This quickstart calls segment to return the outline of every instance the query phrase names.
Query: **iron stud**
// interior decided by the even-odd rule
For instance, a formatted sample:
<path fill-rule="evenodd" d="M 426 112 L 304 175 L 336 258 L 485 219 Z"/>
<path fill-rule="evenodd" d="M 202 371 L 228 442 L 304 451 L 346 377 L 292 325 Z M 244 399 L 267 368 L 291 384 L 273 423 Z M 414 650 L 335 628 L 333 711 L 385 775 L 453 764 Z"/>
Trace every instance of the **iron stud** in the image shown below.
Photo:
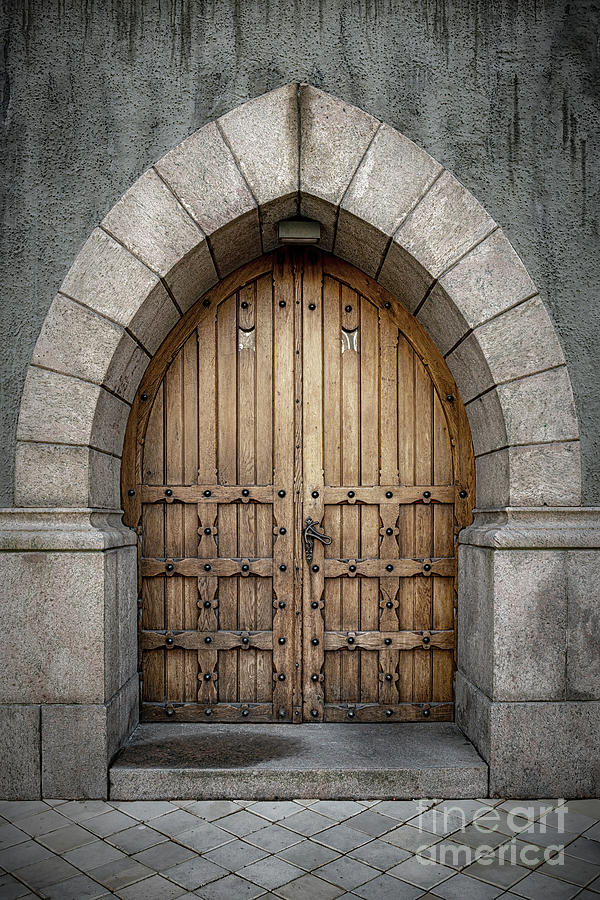
<path fill-rule="evenodd" d="M 311 679 L 313 682 L 317 682 L 319 679 L 319 678 L 318 674 L 314 673 L 311 675 Z"/>
<path fill-rule="evenodd" d="M 431 566 L 429 563 L 425 563 L 423 567 L 424 571 L 429 571 L 431 570 Z"/>
<path fill-rule="evenodd" d="M 356 572 L 357 568 L 356 565 L 350 565 L 349 567 L 349 571 L 352 572 Z"/>
<path fill-rule="evenodd" d="M 171 636 L 170 636 L 166 638 L 166 642 L 167 646 L 173 646 L 174 644 L 174 638 Z"/>
<path fill-rule="evenodd" d="M 385 309 L 389 310 L 391 307 L 391 303 L 388 301 L 387 300 L 384 304 Z"/>
<path fill-rule="evenodd" d="M 453 395 L 449 393 L 449 394 L 446 395 L 446 398 L 449 403 L 453 403 L 455 398 L 454 397 Z"/>
<path fill-rule="evenodd" d="M 387 527 L 385 532 L 388 536 L 393 534 L 393 529 L 389 527 Z"/>
<path fill-rule="evenodd" d="M 319 714 L 318 711 L 319 710 L 314 709 L 312 710 L 311 711 L 311 715 L 313 718 L 317 718 Z"/>
<path fill-rule="evenodd" d="M 389 647 L 392 643 L 392 639 L 390 638 L 385 638 L 384 640 L 384 644 Z"/>
<path fill-rule="evenodd" d="M 467 492 L 466 490 L 462 490 L 459 492 L 459 496 L 463 499 L 465 499 L 467 496 Z"/>
<path fill-rule="evenodd" d="M 388 600 L 385 605 L 386 605 L 386 608 L 391 609 L 393 608 L 393 602 Z"/>
<path fill-rule="evenodd" d="M 245 572 L 249 571 L 249 567 L 250 568 L 248 564 L 244 564 L 241 566 L 241 570 L 244 572 Z"/>
<path fill-rule="evenodd" d="M 391 681 L 392 679 L 392 675 L 389 673 L 388 672 L 385 676 L 385 680 L 387 681 Z"/>
<path fill-rule="evenodd" d="M 389 564 L 387 565 L 386 566 L 386 571 L 390 572 L 393 571 L 393 565 Z"/>
<path fill-rule="evenodd" d="M 203 568 L 204 568 L 205 571 L 211 571 L 212 567 L 209 563 L 205 564 Z"/>
<path fill-rule="evenodd" d="M 313 572 L 318 572 L 320 567 L 318 565 L 314 565 L 311 567 Z"/>
<path fill-rule="evenodd" d="M 287 565 L 285 564 L 281 564 L 279 567 L 280 571 L 282 571 L 282 572 L 287 570 Z"/>
<path fill-rule="evenodd" d="M 347 642 L 348 644 L 353 645 L 355 642 L 355 638 L 350 636 L 350 637 L 347 638 Z"/>
<path fill-rule="evenodd" d="M 286 642 L 286 641 L 285 637 L 281 637 L 277 640 L 280 645 L 284 645 Z"/>
<path fill-rule="evenodd" d="M 425 709 L 422 711 L 422 715 L 425 717 L 429 717 L 430 715 L 430 711 L 429 709 Z"/>
<path fill-rule="evenodd" d="M 430 641 L 430 637 L 428 636 L 423 636 L 423 638 L 422 639 L 424 644 L 428 644 Z"/>
<path fill-rule="evenodd" d="M 169 489 L 165 490 L 165 494 L 168 498 L 169 497 L 173 496 L 173 491 L 172 489 Z"/>
<path fill-rule="evenodd" d="M 211 604 L 212 605 L 210 600 L 205 600 L 203 605 L 205 609 L 211 608 Z"/>
<path fill-rule="evenodd" d="M 284 535 L 287 533 L 287 529 L 285 527 L 281 527 L 279 530 L 280 535 Z"/>
<path fill-rule="evenodd" d="M 248 302 L 246 301 L 242 301 L 241 304 L 241 308 L 243 309 L 247 309 L 248 307 Z"/>
<path fill-rule="evenodd" d="M 311 643 L 314 647 L 315 646 L 319 645 L 319 641 L 317 638 L 313 638 L 312 640 L 311 638 Z"/>
<path fill-rule="evenodd" d="M 142 393 L 141 398 L 142 401 L 146 401 L 148 398 L 148 394 L 146 393 Z"/>
<path fill-rule="evenodd" d="M 128 496 L 132 497 L 135 496 L 135 490 L 133 489 L 129 489 L 128 492 Z"/>
<path fill-rule="evenodd" d="M 319 605 L 317 601 L 312 601 L 311 604 L 311 608 L 313 609 L 317 609 Z"/>
<path fill-rule="evenodd" d="M 210 301 L 209 299 L 205 299 L 203 302 L 203 306 L 207 309 L 210 305 Z"/>
<path fill-rule="evenodd" d="M 166 565 L 166 571 L 168 572 L 172 572 L 174 569 L 174 565 L 170 563 Z"/>
<path fill-rule="evenodd" d="M 204 534 L 206 535 L 210 535 L 212 531 L 213 530 L 209 527 L 205 527 L 204 530 Z"/>
<path fill-rule="evenodd" d="M 170 708 L 166 708 L 166 714 L 169 718 L 170 717 L 174 716 L 175 712 L 175 710 L 174 709 L 169 707 Z"/>
<path fill-rule="evenodd" d="M 349 710 L 347 714 L 347 717 L 350 718 L 354 718 L 355 716 L 355 714 L 354 710 Z"/>
<path fill-rule="evenodd" d="M 207 644 L 211 644 L 212 642 L 212 638 L 208 636 L 206 638 L 205 636 L 204 642 Z"/>
<path fill-rule="evenodd" d="M 314 303 L 310 303 L 308 307 L 309 309 L 309 310 L 313 311 L 316 309 L 316 305 Z"/>
<path fill-rule="evenodd" d="M 423 492 L 423 497 L 427 499 L 431 497 L 431 492 L 427 490 Z"/>
<path fill-rule="evenodd" d="M 311 496 L 316 499 L 317 498 L 319 497 L 319 492 L 315 490 L 311 493 Z"/>
<path fill-rule="evenodd" d="M 249 716 L 249 712 L 246 708 L 246 710 L 242 710 L 242 715 L 243 717 L 247 717 Z"/>
<path fill-rule="evenodd" d="M 284 490 L 279 490 L 278 492 L 278 496 L 281 498 L 285 497 L 286 495 L 286 491 Z"/>
<path fill-rule="evenodd" d="M 355 492 L 353 491 L 348 491 L 347 496 L 350 498 L 354 498 L 355 496 Z"/>
<path fill-rule="evenodd" d="M 205 715 L 207 716 L 211 716 L 212 714 L 212 709 L 208 708 L 206 709 L 205 710 Z"/>
<path fill-rule="evenodd" d="M 386 717 L 391 717 L 393 714 L 393 710 L 389 709 L 387 709 L 385 713 Z"/>
<path fill-rule="evenodd" d="M 204 679 L 206 681 L 210 681 L 212 678 L 211 674 L 207 672 L 206 674 L 205 672 Z"/>
<path fill-rule="evenodd" d="M 208 497 L 210 497 L 212 494 L 213 493 L 209 490 L 205 490 L 203 493 L 203 496 Z"/>
<path fill-rule="evenodd" d="M 278 676 L 278 680 L 281 681 L 285 681 L 286 677 L 284 673 L 280 673 Z"/>
<path fill-rule="evenodd" d="M 243 489 L 241 493 L 242 493 L 242 496 L 247 497 L 251 494 L 250 493 L 249 489 Z"/>
<path fill-rule="evenodd" d="M 393 496 L 393 492 L 391 491 L 386 491 L 385 495 L 387 499 L 391 499 Z"/>
<path fill-rule="evenodd" d="M 241 643 L 245 645 L 248 645 L 250 642 L 249 638 L 246 636 L 245 636 L 241 638 Z"/>
<path fill-rule="evenodd" d="M 279 601 L 278 605 L 280 609 L 284 609 L 286 606 L 286 602 L 284 601 Z"/>
<path fill-rule="evenodd" d="M 350 313 L 352 310 L 352 306 L 350 305 L 346 305 L 345 307 L 345 311 L 346 313 Z"/>
<path fill-rule="evenodd" d="M 282 309 L 283 308 L 286 306 L 286 301 L 282 301 L 284 300 L 280 301 L 279 300 L 279 305 Z"/>

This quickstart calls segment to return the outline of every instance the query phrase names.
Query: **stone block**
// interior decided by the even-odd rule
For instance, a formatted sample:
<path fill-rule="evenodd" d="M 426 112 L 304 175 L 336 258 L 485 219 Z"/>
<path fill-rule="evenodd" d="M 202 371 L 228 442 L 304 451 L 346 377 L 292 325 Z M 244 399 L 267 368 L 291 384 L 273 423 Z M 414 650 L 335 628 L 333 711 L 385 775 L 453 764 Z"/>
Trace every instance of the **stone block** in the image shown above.
<path fill-rule="evenodd" d="M 321 223 L 321 236 L 317 246 L 327 252 L 332 252 L 333 250 L 338 214 L 338 208 L 334 205 L 320 198 L 301 194 L 300 197 L 300 214 L 305 217 L 317 220 Z"/>
<path fill-rule="evenodd" d="M 575 700 L 600 700 L 600 603 L 598 586 L 600 582 L 600 549 L 592 550 L 572 550 L 566 554 L 567 583 L 568 587 L 568 618 L 569 624 L 567 654 L 567 698 Z"/>
<path fill-rule="evenodd" d="M 496 390 L 501 404 L 508 442 L 512 445 L 538 443 L 578 439 L 578 427 L 572 391 L 566 366 L 561 367 L 501 385 Z"/>
<path fill-rule="evenodd" d="M 0 510 L 0 551 L 53 551 L 74 550 L 78 551 L 107 550 L 122 547 L 136 547 L 138 539 L 135 531 L 123 525 L 121 512 L 102 511 L 87 509 L 55 508 L 35 509 L 12 508 Z"/>
<path fill-rule="evenodd" d="M 101 387 L 97 402 L 89 440 L 90 445 L 120 458 L 123 452 L 123 446 L 126 428 L 130 412 L 130 405 L 121 400 Z"/>
<path fill-rule="evenodd" d="M 479 344 L 496 384 L 536 373 L 552 367 L 564 365 L 564 357 L 549 315 L 540 297 L 536 296 L 498 316 L 475 330 L 473 335 Z"/>
<path fill-rule="evenodd" d="M 283 220 L 296 217 L 299 213 L 299 204 L 298 193 L 284 198 L 279 198 L 267 203 L 260 208 L 260 223 L 262 235 L 263 252 L 267 253 L 280 246 L 278 223 Z"/>
<path fill-rule="evenodd" d="M 105 376 L 104 385 L 110 390 L 129 402 L 133 401 L 138 386 L 150 360 L 150 356 L 125 331 L 112 357 Z"/>
<path fill-rule="evenodd" d="M 461 395 L 463 402 L 467 403 L 494 386 L 494 380 L 489 368 L 488 363 L 475 334 L 471 333 L 446 357 L 446 361 L 451 371 Z M 443 330 L 443 323 L 439 321 L 439 327 Z M 428 301 L 426 301 L 421 311 L 422 312 Z"/>
<path fill-rule="evenodd" d="M 393 240 L 411 256 L 435 279 L 494 230 L 496 226 L 492 219 L 470 193 L 454 178 L 445 171 L 422 198 L 398 230 Z"/>
<path fill-rule="evenodd" d="M 466 404 L 466 410 L 470 425 L 474 448 L 476 456 L 507 446 L 508 442 L 504 416 L 497 390 L 492 390 Z"/>
<path fill-rule="evenodd" d="M 61 294 L 57 294 L 45 319 L 33 353 L 32 363 L 66 375 L 70 375 L 100 384 L 104 381 L 110 363 L 125 333 L 122 327 L 82 305 Z"/>
<path fill-rule="evenodd" d="M 570 441 L 526 446 L 512 447 L 508 449 L 510 473 L 510 489 L 509 506 L 578 506 L 581 502 L 581 462 L 579 441 Z"/>
<path fill-rule="evenodd" d="M 17 440 L 84 445 L 89 444 L 96 407 L 101 390 L 99 386 L 64 375 L 30 366 L 27 373 L 22 398 L 17 433 Z"/>
<path fill-rule="evenodd" d="M 112 698 L 107 705 L 107 761 L 109 762 L 124 745 L 139 722 L 139 700 L 140 686 L 139 677 L 136 672 L 120 689 Z"/>
<path fill-rule="evenodd" d="M 501 230 L 497 229 L 473 249 L 440 279 L 440 289 L 446 292 L 463 316 L 469 328 L 473 328 L 495 316 L 536 293 L 535 286 L 515 251 Z"/>
<path fill-rule="evenodd" d="M 379 121 L 363 111 L 308 85 L 300 85 L 300 98 L 301 135 L 300 140 L 300 190 L 303 195 L 311 195 L 326 201 L 334 206 L 338 206 L 367 148 L 380 126 Z"/>
<path fill-rule="evenodd" d="M 120 474 L 121 466 L 121 460 L 114 456 L 91 449 L 89 453 L 88 474 L 88 501 L 86 505 L 95 508 L 115 510 L 121 508 Z"/>
<path fill-rule="evenodd" d="M 459 550 L 459 596 L 458 619 L 458 665 L 467 678 L 491 697 L 493 688 L 494 664 L 494 551 L 486 548 L 460 545 Z"/>
<path fill-rule="evenodd" d="M 432 339 L 442 354 L 446 355 L 464 336 L 468 332 L 468 327 L 459 310 L 443 291 L 436 284 L 426 298 L 416 314 L 417 319 L 423 324 Z"/>
<path fill-rule="evenodd" d="M 8 800 L 34 800 L 41 797 L 40 763 L 40 707 L 35 705 L 0 705 L 0 798 Z"/>
<path fill-rule="evenodd" d="M 262 250 L 260 229 L 257 210 L 252 210 L 213 234 L 210 239 L 212 251 L 216 267 L 220 276 L 223 277 L 261 254 Z"/>
<path fill-rule="evenodd" d="M 377 275 L 384 255 L 388 240 L 384 233 L 368 223 L 356 217 L 344 209 L 340 209 L 338 223 L 335 235 L 335 255 L 346 260 L 372 277 Z"/>
<path fill-rule="evenodd" d="M 113 550 L 105 554 L 104 579 L 104 607 L 105 611 L 104 642 L 105 697 L 107 701 L 115 694 L 137 673 L 137 551 L 135 545 Z"/>
<path fill-rule="evenodd" d="M 392 241 L 383 262 L 378 278 L 379 283 L 388 290 L 412 313 L 416 311 L 433 283 L 434 278 L 421 263 L 396 242 Z"/>
<path fill-rule="evenodd" d="M 185 311 L 216 282 L 217 276 L 203 232 L 181 205 L 155 170 L 151 169 L 142 175 L 109 212 L 102 222 L 101 227 L 113 236 L 154 272 L 163 277 L 173 294 L 181 309 Z"/>
<path fill-rule="evenodd" d="M 490 729 L 491 723 L 490 708 L 491 702 L 488 696 L 471 682 L 459 668 L 455 675 L 455 709 L 456 723 L 473 744 L 484 759 L 489 762 L 491 750 L 491 740 Z"/>
<path fill-rule="evenodd" d="M 510 480 L 509 469 L 509 449 L 505 448 L 476 458 L 475 462 L 476 468 L 476 505 L 480 510 L 500 508 L 509 505 Z"/>
<path fill-rule="evenodd" d="M 105 799 L 107 794 L 108 738 L 107 710 L 105 705 L 82 705 L 47 705 L 42 707 L 42 796 L 47 797 L 58 797 L 66 799 Z"/>
<path fill-rule="evenodd" d="M 44 703 L 103 702 L 105 694 L 104 651 L 104 576 L 105 554 L 101 552 L 30 551 L 2 553 L 2 573 L 6 646 L 0 700 L 10 703 Z"/>
<path fill-rule="evenodd" d="M 86 507 L 90 505 L 89 488 L 89 464 L 90 452 L 88 447 L 63 445 L 18 442 L 16 448 L 15 471 L 15 505 L 19 507 Z"/>

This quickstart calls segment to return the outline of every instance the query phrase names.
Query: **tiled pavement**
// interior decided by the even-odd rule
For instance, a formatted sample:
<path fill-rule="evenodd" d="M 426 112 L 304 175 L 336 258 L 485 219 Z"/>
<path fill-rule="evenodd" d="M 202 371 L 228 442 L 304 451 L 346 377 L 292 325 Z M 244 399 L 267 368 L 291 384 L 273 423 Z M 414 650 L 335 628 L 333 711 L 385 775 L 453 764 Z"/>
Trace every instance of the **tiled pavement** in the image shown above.
<path fill-rule="evenodd" d="M 199 897 L 208 900 L 248 900 L 274 898 L 282 900 L 332 900 L 341 896 L 370 900 L 413 900 L 422 896 L 447 900 L 494 900 L 499 897 L 553 900 L 600 900 L 600 800 L 503 801 L 499 800 L 343 801 L 190 801 L 120 802 L 51 800 L 22 802 L 0 801 L 0 899 L 41 897 L 74 900 L 116 896 L 125 900 L 168 900 L 181 897 Z"/>

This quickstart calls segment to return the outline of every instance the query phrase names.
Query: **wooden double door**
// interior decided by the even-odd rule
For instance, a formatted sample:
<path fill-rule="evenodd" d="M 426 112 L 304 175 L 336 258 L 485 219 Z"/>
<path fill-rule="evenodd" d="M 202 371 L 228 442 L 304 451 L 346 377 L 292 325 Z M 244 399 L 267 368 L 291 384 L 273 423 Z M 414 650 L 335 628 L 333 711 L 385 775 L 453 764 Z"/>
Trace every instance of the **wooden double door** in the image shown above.
<path fill-rule="evenodd" d="M 138 528 L 140 551 L 139 645 L 143 720 L 250 722 L 452 720 L 456 623 L 456 535 L 474 506 L 472 447 L 464 408 L 444 361 L 418 322 L 374 281 L 352 267 L 313 248 L 283 249 L 254 262 L 225 279 L 186 314 L 152 360 L 135 399 L 127 432 L 122 477 L 125 522 Z"/>

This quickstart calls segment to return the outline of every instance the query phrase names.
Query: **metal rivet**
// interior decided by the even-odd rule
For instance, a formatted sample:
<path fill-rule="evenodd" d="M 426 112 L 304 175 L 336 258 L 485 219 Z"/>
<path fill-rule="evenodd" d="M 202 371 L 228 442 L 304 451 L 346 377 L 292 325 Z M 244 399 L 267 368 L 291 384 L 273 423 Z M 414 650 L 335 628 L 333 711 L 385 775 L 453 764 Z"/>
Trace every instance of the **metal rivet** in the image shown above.
<path fill-rule="evenodd" d="M 170 636 L 166 638 L 166 643 L 168 646 L 172 646 L 174 643 L 174 638 L 171 636 Z"/>
<path fill-rule="evenodd" d="M 430 642 L 430 637 L 428 636 L 423 636 L 422 640 L 424 641 L 422 642 L 426 644 Z"/>
<path fill-rule="evenodd" d="M 390 572 L 393 571 L 394 566 L 390 564 L 389 564 L 385 566 L 386 570 L 386 571 Z"/>
<path fill-rule="evenodd" d="M 287 529 L 285 527 L 281 527 L 279 530 L 279 534 L 281 535 L 285 535 L 287 533 Z"/>
<path fill-rule="evenodd" d="M 133 489 L 129 489 L 128 492 L 128 496 L 133 497 L 135 494 L 135 490 Z"/>
<path fill-rule="evenodd" d="M 280 673 L 278 676 L 278 680 L 281 681 L 285 681 L 286 677 L 284 673 Z"/>
<path fill-rule="evenodd" d="M 243 489 L 241 493 L 242 493 L 242 496 L 247 497 L 251 494 L 250 493 L 249 489 Z"/>
<path fill-rule="evenodd" d="M 388 673 L 385 676 L 385 680 L 387 681 L 391 681 L 392 679 L 392 675 Z"/>
<path fill-rule="evenodd" d="M 209 527 L 205 527 L 204 529 L 204 533 L 205 535 L 209 535 L 212 533 L 212 529 Z"/>
<path fill-rule="evenodd" d="M 210 673 L 206 673 L 204 676 L 204 680 L 207 681 L 208 681 L 212 680 L 212 677 Z"/>
<path fill-rule="evenodd" d="M 385 530 L 386 535 L 392 535 L 393 533 L 393 529 L 389 527 Z"/>
<path fill-rule="evenodd" d="M 278 643 L 281 645 L 285 644 L 286 642 L 286 641 L 285 637 L 281 637 L 278 639 Z"/>
<path fill-rule="evenodd" d="M 212 567 L 209 563 L 205 564 L 203 568 L 204 568 L 205 571 L 211 571 Z"/>
<path fill-rule="evenodd" d="M 213 709 L 207 708 L 204 712 L 206 716 L 208 716 L 212 715 L 212 710 Z"/>
<path fill-rule="evenodd" d="M 320 567 L 317 565 L 313 565 L 311 568 L 313 572 L 318 572 Z"/>
<path fill-rule="evenodd" d="M 389 499 L 393 497 L 393 492 L 391 491 L 386 491 L 385 496 Z"/>
<path fill-rule="evenodd" d="M 319 494 L 319 492 L 315 490 L 315 491 L 312 492 L 311 495 L 313 498 L 318 498 Z"/>
<path fill-rule="evenodd" d="M 315 646 L 319 645 L 319 639 L 315 638 L 314 637 L 311 641 L 311 643 L 314 647 Z"/>
<path fill-rule="evenodd" d="M 349 567 L 349 571 L 351 572 L 355 572 L 357 568 L 355 565 L 350 565 Z"/>
<path fill-rule="evenodd" d="M 205 600 L 203 606 L 208 609 L 209 607 L 210 609 L 212 605 L 210 600 Z"/>
<path fill-rule="evenodd" d="M 422 715 L 425 717 L 429 717 L 430 713 L 430 709 L 426 709 L 422 711 Z"/>
<path fill-rule="evenodd" d="M 241 566 L 241 570 L 244 571 L 249 571 L 249 567 L 250 568 L 248 564 L 244 564 Z"/>
<path fill-rule="evenodd" d="M 241 640 L 242 644 L 247 645 L 250 643 L 249 637 L 245 636 L 241 638 Z"/>
<path fill-rule="evenodd" d="M 463 499 L 467 497 L 467 491 L 465 490 L 461 490 L 459 493 L 459 497 L 460 497 Z"/>
<path fill-rule="evenodd" d="M 316 309 L 316 305 L 314 303 L 310 303 L 308 307 L 310 311 L 311 310 L 312 311 Z"/>
<path fill-rule="evenodd" d="M 173 496 L 173 491 L 172 489 L 169 489 L 165 490 L 165 494 L 168 498 L 169 497 Z"/>
<path fill-rule="evenodd" d="M 283 301 L 283 300 L 279 302 L 279 306 L 282 308 L 284 308 L 286 305 L 286 301 Z"/>
<path fill-rule="evenodd" d="M 355 638 L 353 637 L 348 637 L 347 639 L 347 643 L 352 645 L 353 644 L 355 643 Z"/>
<path fill-rule="evenodd" d="M 389 709 L 387 709 L 385 713 L 386 717 L 391 717 L 393 714 L 393 710 Z"/>
<path fill-rule="evenodd" d="M 391 609 L 393 608 L 393 602 L 391 601 L 387 601 L 385 605 L 386 605 L 386 608 Z"/>
<path fill-rule="evenodd" d="M 350 313 L 352 310 L 352 306 L 350 305 L 346 305 L 345 307 L 345 311 L 346 313 Z"/>
<path fill-rule="evenodd" d="M 174 570 L 174 565 L 172 564 L 167 564 L 166 567 L 166 571 L 170 572 Z"/>
<path fill-rule="evenodd" d="M 278 605 L 280 609 L 282 609 L 286 608 L 286 602 L 284 601 L 279 601 Z"/>
<path fill-rule="evenodd" d="M 316 683 L 319 679 L 319 675 L 315 673 L 314 672 L 311 676 L 311 680 Z"/>
<path fill-rule="evenodd" d="M 170 717 L 174 716 L 175 712 L 176 711 L 172 708 L 166 708 L 166 715 Z"/>
<path fill-rule="evenodd" d="M 388 311 L 391 307 L 391 303 L 388 301 L 387 300 L 384 304 L 385 309 L 388 309 Z"/>
<path fill-rule="evenodd" d="M 249 711 L 247 710 L 242 710 L 242 716 L 244 717 L 248 717 L 249 715 Z"/>
<path fill-rule="evenodd" d="M 142 393 L 141 398 L 142 401 L 146 401 L 148 398 L 148 394 L 146 393 Z"/>
<path fill-rule="evenodd" d="M 203 493 L 203 496 L 208 497 L 210 497 L 212 494 L 213 493 L 209 490 L 205 490 Z"/>
<path fill-rule="evenodd" d="M 317 601 L 312 601 L 311 604 L 311 608 L 313 609 L 317 609 L 319 605 Z"/>
<path fill-rule="evenodd" d="M 392 643 L 392 639 L 390 638 L 385 638 L 384 640 L 384 644 L 389 647 Z"/>
<path fill-rule="evenodd" d="M 427 563 L 423 566 L 424 571 L 430 571 L 431 569 L 431 565 Z"/>
<path fill-rule="evenodd" d="M 284 490 L 279 490 L 278 492 L 278 496 L 281 498 L 285 497 L 286 495 L 286 491 Z"/>
<path fill-rule="evenodd" d="M 423 497 L 427 499 L 431 497 L 431 492 L 429 491 L 424 491 L 423 493 Z"/>
<path fill-rule="evenodd" d="M 346 717 L 351 718 L 355 717 L 355 713 L 353 710 L 349 710 Z"/>
<path fill-rule="evenodd" d="M 282 571 L 282 572 L 287 570 L 287 565 L 285 564 L 281 564 L 279 567 L 280 571 Z"/>
<path fill-rule="evenodd" d="M 204 642 L 207 644 L 213 643 L 212 642 L 212 638 L 208 636 L 204 638 Z"/>
<path fill-rule="evenodd" d="M 318 711 L 319 710 L 314 709 L 312 710 L 311 711 L 311 715 L 313 718 L 317 718 L 319 714 Z"/>
<path fill-rule="evenodd" d="M 244 301 L 240 304 L 242 309 L 247 309 L 248 307 L 248 302 L 246 301 Z"/>
<path fill-rule="evenodd" d="M 348 491 L 347 496 L 350 498 L 354 498 L 355 496 L 355 492 L 353 491 Z"/>
<path fill-rule="evenodd" d="M 451 394 L 447 394 L 446 397 L 447 401 L 451 403 L 454 402 L 455 397 Z"/>
<path fill-rule="evenodd" d="M 203 302 L 203 306 L 207 309 L 210 305 L 210 301 L 209 299 L 205 299 Z"/>

